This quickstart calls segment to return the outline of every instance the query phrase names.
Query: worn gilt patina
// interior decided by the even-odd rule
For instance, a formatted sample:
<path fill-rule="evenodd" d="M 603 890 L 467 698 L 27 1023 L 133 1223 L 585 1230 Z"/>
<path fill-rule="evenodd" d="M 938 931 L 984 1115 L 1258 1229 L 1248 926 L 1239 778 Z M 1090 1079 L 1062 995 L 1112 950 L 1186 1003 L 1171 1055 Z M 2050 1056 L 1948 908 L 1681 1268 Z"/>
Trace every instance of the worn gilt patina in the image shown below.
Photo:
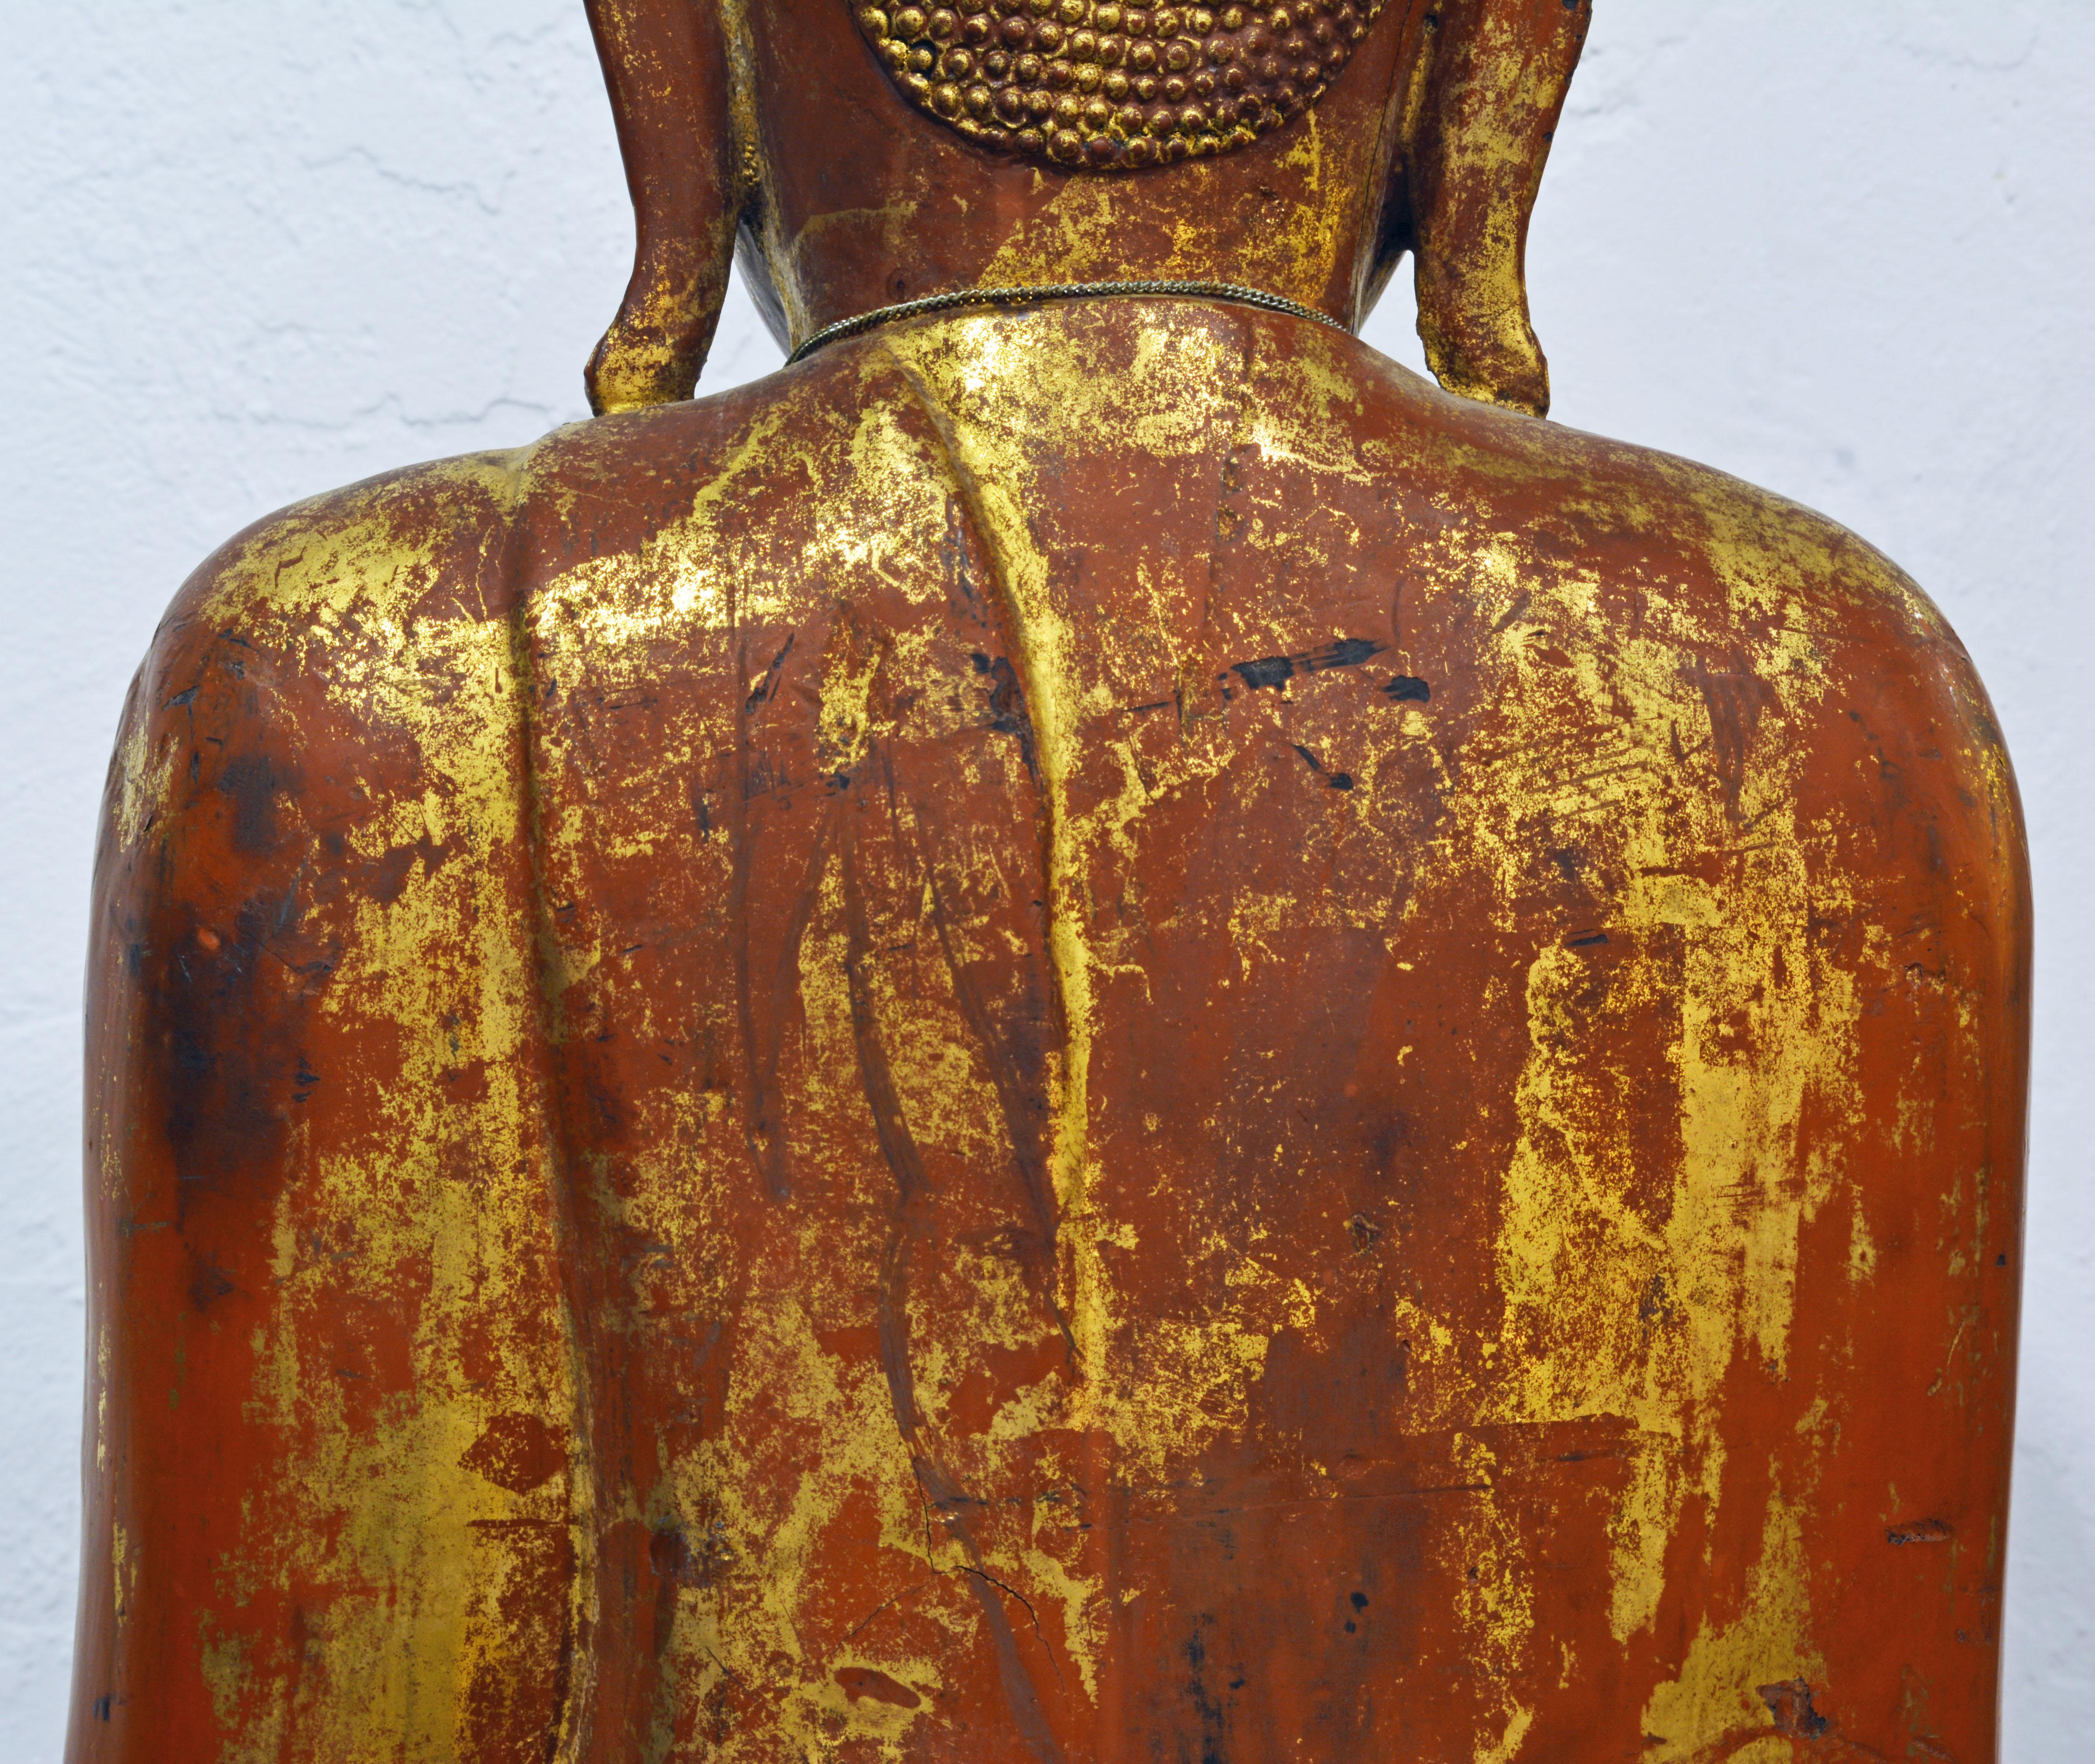
<path fill-rule="evenodd" d="M 135 684 L 109 782 L 91 960 L 88 1141 L 94 1282 L 76 1762 L 1211 1764 L 1992 1760 L 2019 1253 L 2029 926 L 2014 785 L 1980 686 L 1940 614 L 1893 565 L 1825 519 L 1705 468 L 1553 426 L 1520 278 L 1527 217 L 1587 17 L 1564 0 L 1406 0 L 1148 10 L 1079 0 L 872 10 L 830 0 L 601 0 L 594 13 L 640 218 L 637 270 L 590 374 L 599 416 L 524 449 L 414 468 L 294 507 L 233 538 L 183 587 Z M 1169 276 L 1242 283 L 1356 324 L 1407 253 L 1437 389 L 1334 329 L 1219 301 L 1113 298 L 950 312 L 873 327 L 752 386 L 689 403 L 737 246 L 780 337 L 952 288 Z"/>

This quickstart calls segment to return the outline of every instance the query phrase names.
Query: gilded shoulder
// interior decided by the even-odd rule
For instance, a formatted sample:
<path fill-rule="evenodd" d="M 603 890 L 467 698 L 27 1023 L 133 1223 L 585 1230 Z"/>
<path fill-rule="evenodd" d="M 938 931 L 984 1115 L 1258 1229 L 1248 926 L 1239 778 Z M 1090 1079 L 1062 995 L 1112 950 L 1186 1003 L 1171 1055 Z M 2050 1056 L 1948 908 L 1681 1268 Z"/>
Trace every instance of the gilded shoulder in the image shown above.
<path fill-rule="evenodd" d="M 469 456 L 389 474 L 293 506 L 249 526 L 206 560 L 179 590 L 133 686 L 109 777 L 103 863 L 128 863 L 171 838 L 189 849 L 203 838 L 235 870 L 259 877 L 344 839 L 378 807 L 483 797 L 513 765 L 516 683 L 507 612 L 520 573 L 515 517 L 529 479 L 524 455 Z"/>

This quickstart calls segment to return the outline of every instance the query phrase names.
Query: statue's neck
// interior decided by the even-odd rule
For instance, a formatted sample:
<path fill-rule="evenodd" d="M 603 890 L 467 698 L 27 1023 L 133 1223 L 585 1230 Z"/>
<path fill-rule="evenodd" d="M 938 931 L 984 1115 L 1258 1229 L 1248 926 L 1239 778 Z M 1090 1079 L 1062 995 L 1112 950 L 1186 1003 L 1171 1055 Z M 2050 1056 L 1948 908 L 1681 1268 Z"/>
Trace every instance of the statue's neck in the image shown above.
<path fill-rule="evenodd" d="M 1392 30 L 1373 34 L 1319 105 L 1254 144 L 1215 156 L 1133 173 L 1075 172 L 982 151 L 894 101 L 874 68 L 860 84 L 811 82 L 800 67 L 771 59 L 781 46 L 769 33 L 756 37 L 756 94 L 746 124 L 763 193 L 751 242 L 777 294 L 780 322 L 794 345 L 828 322 L 923 295 L 976 286 L 1164 277 L 1229 281 L 1281 295 L 1352 324 L 1363 315 L 1379 224 L 1379 194 L 1389 181 L 1383 122 L 1397 41 Z"/>
<path fill-rule="evenodd" d="M 1283 296 L 1350 324 L 1354 320 L 1363 220 L 1360 199 L 1334 179 L 1322 206 L 1297 205 L 1268 217 L 1257 193 L 1223 186 L 1209 200 L 1163 213 L 1126 179 L 1059 180 L 1037 189 L 1000 186 L 994 201 L 959 209 L 930 196 L 801 217 L 796 228 L 782 218 L 758 238 L 793 344 L 831 321 L 902 301 L 968 287 L 1156 278 L 1187 278 L 1231 282 Z"/>

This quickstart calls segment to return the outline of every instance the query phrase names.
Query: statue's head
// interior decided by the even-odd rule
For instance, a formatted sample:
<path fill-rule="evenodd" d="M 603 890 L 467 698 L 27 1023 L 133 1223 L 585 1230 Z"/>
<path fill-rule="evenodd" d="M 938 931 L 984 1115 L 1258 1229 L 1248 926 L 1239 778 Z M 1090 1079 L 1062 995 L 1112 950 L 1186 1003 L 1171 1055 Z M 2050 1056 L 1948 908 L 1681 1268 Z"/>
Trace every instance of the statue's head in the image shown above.
<path fill-rule="evenodd" d="M 690 396 L 716 321 L 738 238 L 745 273 L 782 344 L 872 307 L 970 286 L 1168 277 L 1231 281 L 1291 298 L 1357 326 L 1406 251 L 1414 254 L 1421 333 L 1432 369 L 1450 390 L 1539 413 L 1548 406 L 1547 368 L 1528 320 L 1522 263 L 1529 214 L 1588 16 L 1588 0 L 1247 0 L 1187 7 L 1095 0 L 590 0 L 638 217 L 637 265 L 623 305 L 589 367 L 592 403 L 620 410 Z"/>

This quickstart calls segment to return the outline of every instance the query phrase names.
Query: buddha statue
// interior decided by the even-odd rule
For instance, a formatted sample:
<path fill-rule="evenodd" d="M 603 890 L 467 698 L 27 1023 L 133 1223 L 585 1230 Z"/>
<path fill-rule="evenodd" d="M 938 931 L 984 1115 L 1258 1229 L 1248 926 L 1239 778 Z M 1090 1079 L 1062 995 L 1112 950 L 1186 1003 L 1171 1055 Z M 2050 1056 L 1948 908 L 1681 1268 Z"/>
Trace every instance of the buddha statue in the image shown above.
<path fill-rule="evenodd" d="M 1821 516 L 1705 468 L 1554 425 L 1522 282 L 1526 223 L 1588 19 L 1584 1 L 597 0 L 593 11 L 638 218 L 635 272 L 588 374 L 597 416 L 525 448 L 407 469 L 290 508 L 234 537 L 180 590 L 127 703 L 105 804 L 89 982 L 90 1381 L 74 1764 L 1353 1764 L 1993 1759 L 2017 1292 L 2031 943 L 2015 786 L 1983 689 L 1942 616 L 1893 564 Z M 736 257 L 793 364 L 721 396 L 691 396 Z M 1435 387 L 1351 335 L 1407 255 Z"/>

